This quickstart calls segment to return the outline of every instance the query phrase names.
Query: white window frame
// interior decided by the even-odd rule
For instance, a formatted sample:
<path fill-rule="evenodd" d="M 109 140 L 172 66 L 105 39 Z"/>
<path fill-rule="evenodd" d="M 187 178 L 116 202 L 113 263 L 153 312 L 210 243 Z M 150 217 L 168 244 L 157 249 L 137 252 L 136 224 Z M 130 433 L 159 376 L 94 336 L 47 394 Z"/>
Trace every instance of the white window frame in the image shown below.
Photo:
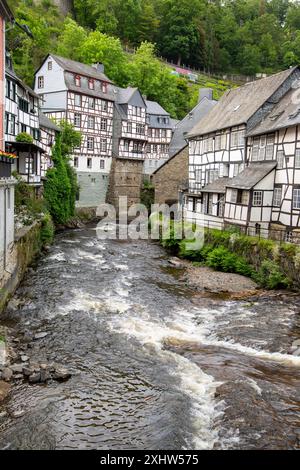
<path fill-rule="evenodd" d="M 107 119 L 103 118 L 101 118 L 100 130 L 103 131 L 107 131 Z"/>
<path fill-rule="evenodd" d="M 74 97 L 74 102 L 76 107 L 81 107 L 82 105 L 82 96 L 79 94 L 75 94 Z"/>
<path fill-rule="evenodd" d="M 39 89 L 43 89 L 44 87 L 44 76 L 39 76 L 38 79 L 38 87 Z"/>
<path fill-rule="evenodd" d="M 87 157 L 87 167 L 88 169 L 92 169 L 92 158 L 91 157 Z"/>
<path fill-rule="evenodd" d="M 100 169 L 105 169 L 105 160 L 104 159 L 100 159 Z"/>
<path fill-rule="evenodd" d="M 87 149 L 91 151 L 94 151 L 95 145 L 95 141 L 94 137 L 87 137 Z"/>
<path fill-rule="evenodd" d="M 293 209 L 298 210 L 300 210 L 300 188 L 294 188 L 293 191 Z"/>
<path fill-rule="evenodd" d="M 95 128 L 95 116 L 88 116 L 88 129 L 90 129 L 94 130 Z"/>
<path fill-rule="evenodd" d="M 261 207 L 263 203 L 263 191 L 261 190 L 256 190 L 254 191 L 253 192 L 253 197 L 252 201 L 253 207 Z"/>
<path fill-rule="evenodd" d="M 107 152 L 107 139 L 101 139 L 100 144 L 101 153 L 102 152 Z"/>
<path fill-rule="evenodd" d="M 274 187 L 273 196 L 273 206 L 275 207 L 279 207 L 281 206 L 282 198 L 282 187 L 280 186 L 276 187 Z"/>
<path fill-rule="evenodd" d="M 278 164 L 277 162 L 277 169 L 283 169 L 284 167 L 285 158 L 284 151 L 282 150 L 278 150 L 277 152 L 277 156 L 276 156 Z"/>
<path fill-rule="evenodd" d="M 81 128 L 82 117 L 80 113 L 74 113 L 74 127 L 79 128 Z"/>

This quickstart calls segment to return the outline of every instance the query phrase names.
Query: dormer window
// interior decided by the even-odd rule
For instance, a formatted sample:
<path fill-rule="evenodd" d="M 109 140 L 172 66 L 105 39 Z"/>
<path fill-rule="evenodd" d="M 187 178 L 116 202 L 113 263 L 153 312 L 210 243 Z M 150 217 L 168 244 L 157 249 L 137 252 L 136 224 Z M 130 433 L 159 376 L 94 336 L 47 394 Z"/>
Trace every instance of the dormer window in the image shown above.
<path fill-rule="evenodd" d="M 40 89 L 44 88 L 44 76 L 40 76 L 39 78 L 38 76 L 38 88 Z"/>
<path fill-rule="evenodd" d="M 88 83 L 89 89 L 94 90 L 95 88 L 95 83 L 93 79 L 89 79 Z"/>
<path fill-rule="evenodd" d="M 101 82 L 101 89 L 103 93 L 107 93 L 107 83 L 105 82 Z"/>
<path fill-rule="evenodd" d="M 81 87 L 81 77 L 79 75 L 75 75 L 75 84 L 77 87 Z"/>

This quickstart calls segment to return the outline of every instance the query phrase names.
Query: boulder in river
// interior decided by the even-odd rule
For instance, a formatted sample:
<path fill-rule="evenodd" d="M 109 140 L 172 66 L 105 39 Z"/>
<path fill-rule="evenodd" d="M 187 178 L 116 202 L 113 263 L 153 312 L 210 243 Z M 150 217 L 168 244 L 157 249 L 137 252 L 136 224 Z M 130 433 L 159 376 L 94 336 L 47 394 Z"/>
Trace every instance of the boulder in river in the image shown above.
<path fill-rule="evenodd" d="M 34 340 L 39 340 L 44 338 L 49 335 L 48 334 L 47 332 L 39 332 L 41 333 L 37 333 L 34 337 Z"/>
<path fill-rule="evenodd" d="M 59 381 L 65 381 L 71 378 L 71 373 L 66 369 L 64 367 L 56 366 L 53 375 L 53 379 Z"/>
<path fill-rule="evenodd" d="M 13 376 L 13 371 L 9 368 L 7 367 L 3 369 L 2 374 L 2 378 L 5 382 L 9 382 Z"/>

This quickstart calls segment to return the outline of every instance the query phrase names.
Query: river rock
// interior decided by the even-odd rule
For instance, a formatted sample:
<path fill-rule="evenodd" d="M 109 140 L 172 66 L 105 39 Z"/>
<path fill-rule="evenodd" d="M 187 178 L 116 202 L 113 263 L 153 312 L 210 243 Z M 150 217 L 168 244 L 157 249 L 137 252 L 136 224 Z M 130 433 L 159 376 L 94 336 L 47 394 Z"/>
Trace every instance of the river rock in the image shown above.
<path fill-rule="evenodd" d="M 22 355 L 21 357 L 21 361 L 24 362 L 28 362 L 29 361 L 29 357 L 26 355 Z"/>
<path fill-rule="evenodd" d="M 59 381 L 65 381 L 71 378 L 71 373 L 66 369 L 65 368 L 56 366 L 53 375 L 53 379 Z"/>
<path fill-rule="evenodd" d="M 7 368 L 7 367 L 3 369 L 2 374 L 2 378 L 5 382 L 9 382 L 11 379 L 13 375 L 13 371 L 9 368 Z"/>
<path fill-rule="evenodd" d="M 29 383 L 33 384 L 41 382 L 40 381 L 41 377 L 41 373 L 39 372 L 34 372 L 34 373 L 30 375 L 28 381 L 29 379 Z"/>
<path fill-rule="evenodd" d="M 11 413 L 12 417 L 15 418 L 19 418 L 23 416 L 24 416 L 25 412 L 25 410 L 18 410 L 16 411 Z"/>
<path fill-rule="evenodd" d="M 48 382 L 46 381 L 50 380 L 51 376 L 49 370 L 45 369 L 41 369 L 40 374 L 40 382 L 43 383 Z"/>
<path fill-rule="evenodd" d="M 37 333 L 34 337 L 34 340 L 39 340 L 44 338 L 49 335 L 48 334 L 47 332 L 39 332 L 41 333 Z"/>
<path fill-rule="evenodd" d="M 299 347 L 300 349 L 300 339 L 297 340 L 292 343 L 292 347 L 294 348 L 294 347 L 298 349 Z"/>
<path fill-rule="evenodd" d="M 26 332 L 23 337 L 23 341 L 26 343 L 30 343 L 34 338 L 33 335 L 27 332 Z"/>
<path fill-rule="evenodd" d="M 25 377 L 27 377 L 31 376 L 34 372 L 34 368 L 32 367 L 26 366 L 25 368 L 23 365 L 22 371 Z"/>
<path fill-rule="evenodd" d="M 170 264 L 175 267 L 179 268 L 183 267 L 183 265 L 180 259 L 178 258 L 172 258 L 168 260 L 169 264 Z"/>
<path fill-rule="evenodd" d="M 13 372 L 15 374 L 19 374 L 23 372 L 23 364 L 15 364 L 11 366 L 10 367 L 10 368 Z"/>
<path fill-rule="evenodd" d="M 299 348 L 293 352 L 292 353 L 293 356 L 300 356 L 300 348 Z"/>
<path fill-rule="evenodd" d="M 0 403 L 8 396 L 10 389 L 10 385 L 5 382 L 1 380 L 0 381 Z"/>

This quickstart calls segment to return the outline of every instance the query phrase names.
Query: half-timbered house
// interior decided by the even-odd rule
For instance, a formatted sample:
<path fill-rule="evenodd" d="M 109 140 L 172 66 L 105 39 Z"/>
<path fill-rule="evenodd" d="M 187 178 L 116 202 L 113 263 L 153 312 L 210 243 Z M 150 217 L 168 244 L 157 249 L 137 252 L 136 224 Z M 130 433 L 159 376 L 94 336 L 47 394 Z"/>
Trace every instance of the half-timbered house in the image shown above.
<path fill-rule="evenodd" d="M 144 167 L 144 173 L 150 175 L 159 167 L 169 159 L 169 146 L 172 138 L 174 121 L 171 119 L 170 114 L 166 111 L 156 102 L 146 100 L 147 112 L 147 116 L 148 132 L 146 149 Z"/>
<path fill-rule="evenodd" d="M 300 107 L 299 90 L 300 82 L 296 81 L 292 87 L 262 121 L 247 134 L 247 160 L 248 166 L 238 179 L 232 181 L 226 191 L 226 201 L 224 218 L 225 222 L 247 228 L 248 233 L 277 238 L 288 241 L 300 240 Z"/>
<path fill-rule="evenodd" d="M 113 143 L 113 161 L 108 194 L 108 202 L 119 208 L 119 197 L 127 197 L 128 207 L 135 203 L 139 203 L 143 176 L 143 168 L 145 157 L 146 146 L 148 135 L 148 126 L 146 118 L 146 103 L 140 91 L 136 88 L 129 87 L 125 89 L 115 87 L 116 98 L 114 120 Z"/>
<path fill-rule="evenodd" d="M 14 72 L 10 55 L 6 53 L 6 79 L 5 84 L 6 88 L 5 109 L 5 140 L 7 152 L 15 153 L 18 157 L 13 168 L 28 183 L 36 187 L 37 193 L 41 185 L 41 156 L 44 151 L 40 143 L 39 112 L 39 96 L 29 87 L 20 80 Z M 17 137 L 20 134 L 27 134 L 31 136 L 33 142 L 29 142 L 26 138 L 20 141 Z"/>
<path fill-rule="evenodd" d="M 112 158 L 112 141 L 115 92 L 111 82 L 106 76 L 102 64 L 90 66 L 54 55 L 48 55 L 35 76 L 35 90 L 41 97 L 43 101 L 43 111 L 49 118 L 53 118 L 58 121 L 64 119 L 71 123 L 82 135 L 82 142 L 80 148 L 75 149 L 71 160 L 77 172 L 80 189 L 80 197 L 77 205 L 84 207 L 93 207 L 105 201 Z"/>
<path fill-rule="evenodd" d="M 13 158 L 7 155 L 5 151 L 5 131 L 4 127 L 5 117 L 5 44 L 5 31 L 8 23 L 15 21 L 13 15 L 6 1 L 0 0 L 0 298 L 1 296 L 1 289 L 5 287 L 6 278 L 11 267 L 9 261 L 14 244 L 14 180 L 11 176 L 11 170 Z"/>
<path fill-rule="evenodd" d="M 250 191 L 246 179 L 252 184 L 251 191 L 260 191 L 269 178 L 270 166 L 266 164 L 257 166 L 250 175 L 249 170 L 244 168 L 248 165 L 247 154 L 247 136 L 272 110 L 287 92 L 300 74 L 298 66 L 257 81 L 249 83 L 239 88 L 227 91 L 218 103 L 195 127 L 189 135 L 189 190 L 186 200 L 186 216 L 190 221 L 198 218 L 205 219 L 205 223 L 220 229 L 224 226 L 224 218 L 238 220 L 247 211 L 233 208 L 233 205 L 244 206 L 247 200 L 247 194 L 243 190 Z M 259 217 L 257 209 L 252 209 L 254 227 Z M 269 139 L 265 146 L 267 156 L 273 141 Z M 226 188 L 231 186 L 232 190 L 227 192 Z M 266 193 L 266 205 L 269 197 Z M 240 186 L 244 180 L 245 187 Z M 263 218 L 267 211 L 263 210 Z M 258 198 L 260 193 L 255 193 Z"/>

